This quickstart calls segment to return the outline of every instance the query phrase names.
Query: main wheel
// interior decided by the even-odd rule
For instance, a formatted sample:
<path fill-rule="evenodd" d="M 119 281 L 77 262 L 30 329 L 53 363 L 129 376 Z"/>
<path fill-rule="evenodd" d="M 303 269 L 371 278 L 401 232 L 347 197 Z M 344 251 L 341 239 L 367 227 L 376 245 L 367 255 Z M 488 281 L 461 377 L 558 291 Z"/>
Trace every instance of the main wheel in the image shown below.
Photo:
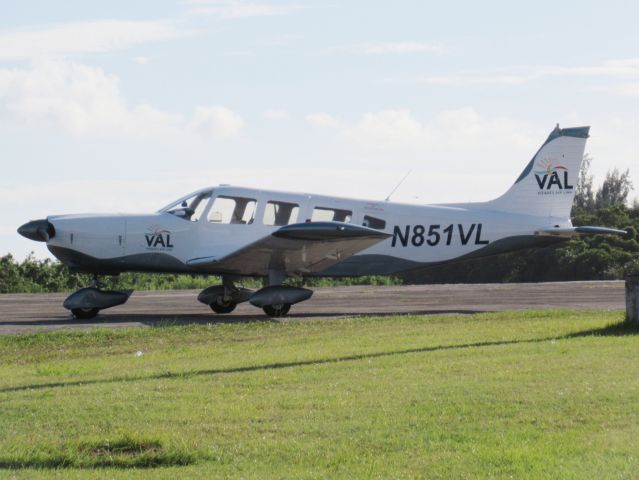
<path fill-rule="evenodd" d="M 263 310 L 267 316 L 276 318 L 285 316 L 290 310 L 291 304 L 278 304 L 276 305 L 267 305 L 263 306 Z"/>
<path fill-rule="evenodd" d="M 214 302 L 209 305 L 214 312 L 218 314 L 224 314 L 231 313 L 235 309 L 237 305 L 235 302 L 230 301 L 223 303 Z"/>
<path fill-rule="evenodd" d="M 93 318 L 97 316 L 100 310 L 97 308 L 75 308 L 71 310 L 72 314 L 74 315 L 76 319 L 89 319 Z"/>

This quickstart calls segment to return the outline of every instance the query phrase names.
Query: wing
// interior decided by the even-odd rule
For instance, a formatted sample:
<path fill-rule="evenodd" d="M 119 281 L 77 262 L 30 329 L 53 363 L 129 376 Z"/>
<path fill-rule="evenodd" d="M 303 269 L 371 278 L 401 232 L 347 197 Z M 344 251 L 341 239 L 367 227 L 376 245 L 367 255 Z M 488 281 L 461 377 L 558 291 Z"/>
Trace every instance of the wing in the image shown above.
<path fill-rule="evenodd" d="M 553 236 L 566 238 L 570 238 L 589 235 L 625 235 L 628 233 L 624 230 L 622 230 L 604 227 L 590 226 L 577 226 L 579 227 L 565 228 L 554 228 L 539 230 L 535 232 L 535 235 L 542 236 Z"/>
<path fill-rule="evenodd" d="M 213 257 L 195 258 L 186 263 L 197 269 L 221 273 L 247 275 L 267 275 L 269 270 L 295 274 L 305 274 L 319 272 L 390 237 L 391 235 L 371 228 L 339 222 L 310 222 L 286 225 L 271 234 L 224 257 L 217 259 Z"/>

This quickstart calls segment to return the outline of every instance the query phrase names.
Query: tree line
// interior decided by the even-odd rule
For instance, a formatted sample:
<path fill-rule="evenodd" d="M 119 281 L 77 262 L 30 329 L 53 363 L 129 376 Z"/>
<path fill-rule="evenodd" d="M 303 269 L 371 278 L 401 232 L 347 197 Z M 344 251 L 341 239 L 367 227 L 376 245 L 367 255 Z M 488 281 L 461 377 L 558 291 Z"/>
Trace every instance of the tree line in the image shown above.
<path fill-rule="evenodd" d="M 624 172 L 614 169 L 608 172 L 600 188 L 595 191 L 590 170 L 591 158 L 586 155 L 576 188 L 572 217 L 574 225 L 601 225 L 628 230 L 627 236 L 595 236 L 578 238 L 552 246 L 432 267 L 406 273 L 397 277 L 373 276 L 333 279 L 326 278 L 292 279 L 288 283 L 311 286 L 419 283 L 478 283 L 621 279 L 627 274 L 639 271 L 639 203 L 636 198 L 630 206 L 628 197 L 633 187 L 628 169 Z M 72 291 L 90 285 L 91 275 L 72 272 L 57 260 L 35 258 L 32 254 L 21 262 L 10 254 L 0 257 L 0 293 L 24 293 Z M 213 276 L 174 274 L 128 273 L 102 278 L 107 288 L 145 290 L 200 289 L 220 283 L 220 278 Z M 248 279 L 242 282 L 248 288 L 261 286 L 260 279 Z"/>
<path fill-rule="evenodd" d="M 9 254 L 0 258 L 0 293 L 26 293 L 71 292 L 90 285 L 93 279 L 91 275 L 73 272 L 59 261 L 50 259 L 38 259 L 31 255 L 19 262 Z M 201 289 L 220 284 L 222 278 L 212 275 L 168 274 L 158 274 L 135 272 L 127 272 L 114 276 L 104 276 L 99 278 L 105 289 L 162 290 Z M 296 278 L 288 279 L 287 283 L 299 286 L 305 285 L 314 287 L 346 285 L 383 285 L 402 284 L 401 279 L 394 277 L 371 275 L 362 277 L 346 278 L 310 278 L 306 279 Z M 246 278 L 238 283 L 247 288 L 262 288 L 262 279 Z"/>

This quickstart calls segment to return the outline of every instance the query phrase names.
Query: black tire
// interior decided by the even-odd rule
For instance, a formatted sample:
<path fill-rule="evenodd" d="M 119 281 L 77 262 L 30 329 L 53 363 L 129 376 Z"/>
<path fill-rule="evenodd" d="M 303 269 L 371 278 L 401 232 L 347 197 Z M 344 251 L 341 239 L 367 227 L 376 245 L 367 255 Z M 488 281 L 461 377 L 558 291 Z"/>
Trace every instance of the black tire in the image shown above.
<path fill-rule="evenodd" d="M 276 318 L 286 316 L 290 309 L 291 304 L 280 304 L 278 305 L 267 305 L 263 307 L 263 310 L 268 317 Z"/>
<path fill-rule="evenodd" d="M 215 313 L 220 314 L 226 314 L 230 313 L 236 308 L 237 304 L 231 301 L 226 303 L 221 303 L 215 302 L 209 305 L 210 307 Z"/>
<path fill-rule="evenodd" d="M 75 308 L 70 310 L 76 319 L 90 319 L 96 317 L 101 309 L 95 308 Z"/>

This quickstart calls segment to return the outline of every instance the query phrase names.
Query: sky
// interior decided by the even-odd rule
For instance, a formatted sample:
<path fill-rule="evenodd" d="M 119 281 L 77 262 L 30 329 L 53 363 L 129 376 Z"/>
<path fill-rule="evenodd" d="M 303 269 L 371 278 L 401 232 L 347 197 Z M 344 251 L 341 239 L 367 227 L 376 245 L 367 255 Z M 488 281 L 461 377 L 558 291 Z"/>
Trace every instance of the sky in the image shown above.
<path fill-rule="evenodd" d="M 595 186 L 611 168 L 630 169 L 633 182 L 639 190 L 639 50 L 639 3 L 611 1 L 464 2 L 329 0 L 170 0 L 88 2 L 84 1 L 0 0 L 0 223 L 0 255 L 49 257 L 45 247 L 18 236 L 15 229 L 26 221 L 55 214 L 99 212 L 130 213 L 150 212 L 189 192 L 209 185 L 226 184 L 383 200 L 408 171 L 412 172 L 391 199 L 418 204 L 490 200 L 505 192 L 557 123 L 564 127 L 591 125 L 591 136 L 585 149 L 591 156 Z"/>

